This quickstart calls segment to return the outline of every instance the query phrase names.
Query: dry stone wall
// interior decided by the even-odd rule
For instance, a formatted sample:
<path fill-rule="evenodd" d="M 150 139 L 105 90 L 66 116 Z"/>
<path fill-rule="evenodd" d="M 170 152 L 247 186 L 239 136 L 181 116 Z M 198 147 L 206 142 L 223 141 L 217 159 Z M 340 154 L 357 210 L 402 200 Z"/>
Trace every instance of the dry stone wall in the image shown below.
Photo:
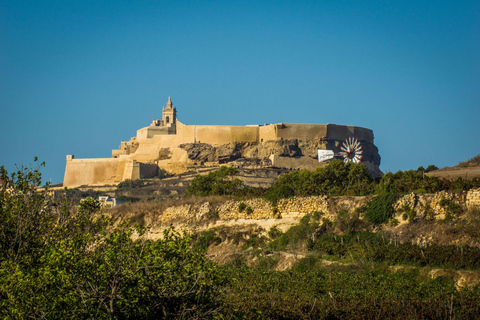
<path fill-rule="evenodd" d="M 329 205 L 329 198 L 326 196 L 312 196 L 308 197 L 294 197 L 286 199 L 280 199 L 274 208 L 267 199 L 257 198 L 242 201 L 232 200 L 228 200 L 218 206 L 214 206 L 208 202 L 178 206 L 174 206 L 166 208 L 161 218 L 163 223 L 179 220 L 190 222 L 199 221 L 206 218 L 216 218 L 220 220 L 229 220 L 242 219 L 251 220 L 274 219 L 281 219 L 283 215 L 289 215 L 293 214 L 301 216 L 315 212 L 323 212 L 330 216 L 334 216 L 340 208 L 335 205 Z M 443 199 L 458 204 L 466 209 L 476 206 L 480 206 L 480 189 L 469 190 L 468 193 L 453 193 L 444 191 L 433 194 L 418 194 L 412 193 L 401 196 L 394 205 L 399 220 L 406 223 L 405 219 L 401 219 L 402 214 L 412 209 L 415 213 L 415 217 L 422 218 L 431 218 L 440 220 L 445 218 L 446 208 L 440 204 Z M 355 208 L 369 200 L 371 197 L 361 197 L 360 201 L 346 197 L 343 202 L 348 201 L 355 202 Z M 239 209 L 243 206 L 243 210 Z"/>
<path fill-rule="evenodd" d="M 467 192 L 466 199 L 466 206 L 469 207 L 480 207 L 480 188 L 476 189 L 472 189 Z"/>
<path fill-rule="evenodd" d="M 284 199 L 280 199 L 277 204 L 277 208 L 280 213 L 295 212 L 306 214 L 316 212 L 322 212 L 327 213 L 328 207 L 327 196 L 313 196 L 309 197 L 295 197 Z"/>
<path fill-rule="evenodd" d="M 296 213 L 302 215 L 318 211 L 327 212 L 328 210 L 327 196 L 313 196 L 311 197 L 296 197 L 278 200 L 276 207 L 272 207 L 269 201 L 261 198 L 256 198 L 242 201 L 228 200 L 216 208 L 208 202 L 200 204 L 176 206 L 166 208 L 161 218 L 162 223 L 178 220 L 187 220 L 192 222 L 207 217 L 213 217 L 217 216 L 219 220 L 244 219 L 276 219 L 281 218 L 282 213 Z M 239 209 L 243 206 L 242 210 Z"/>

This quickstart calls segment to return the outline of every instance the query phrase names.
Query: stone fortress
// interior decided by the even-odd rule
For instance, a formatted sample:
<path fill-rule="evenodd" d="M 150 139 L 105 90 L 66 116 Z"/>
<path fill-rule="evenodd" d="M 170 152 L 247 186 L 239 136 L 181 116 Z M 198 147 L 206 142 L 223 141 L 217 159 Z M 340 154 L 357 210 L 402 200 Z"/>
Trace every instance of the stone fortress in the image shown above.
<path fill-rule="evenodd" d="M 284 123 L 241 126 L 185 125 L 176 118 L 176 110 L 169 96 L 167 104 L 162 111 L 162 119 L 153 121 L 150 126 L 138 130 L 136 136 L 127 141 L 122 141 L 118 150 L 112 150 L 112 158 L 77 159 L 72 155 L 68 155 L 63 186 L 72 187 L 84 185 L 96 185 L 115 184 L 128 179 L 152 178 L 158 175 L 160 169 L 173 173 L 182 173 L 196 167 L 205 166 L 216 166 L 224 164 L 239 167 L 264 168 L 274 167 L 279 168 L 312 170 L 326 165 L 328 161 L 318 162 L 318 150 L 332 150 L 335 158 L 342 159 L 340 147 L 345 140 L 351 137 L 356 138 L 362 146 L 363 152 L 362 162 L 372 176 L 382 175 L 379 169 L 380 159 L 377 147 L 373 144 L 374 136 L 372 130 L 360 127 L 330 124 L 302 124 Z"/>

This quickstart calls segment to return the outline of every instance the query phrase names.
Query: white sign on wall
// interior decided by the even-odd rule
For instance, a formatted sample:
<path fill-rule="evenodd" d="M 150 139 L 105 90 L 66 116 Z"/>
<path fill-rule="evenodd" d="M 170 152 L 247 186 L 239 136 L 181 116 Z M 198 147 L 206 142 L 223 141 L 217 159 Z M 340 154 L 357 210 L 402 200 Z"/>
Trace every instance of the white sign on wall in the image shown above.
<path fill-rule="evenodd" d="M 318 161 L 321 162 L 328 160 L 333 159 L 334 155 L 334 152 L 331 150 L 320 150 L 319 148 L 318 153 Z"/>

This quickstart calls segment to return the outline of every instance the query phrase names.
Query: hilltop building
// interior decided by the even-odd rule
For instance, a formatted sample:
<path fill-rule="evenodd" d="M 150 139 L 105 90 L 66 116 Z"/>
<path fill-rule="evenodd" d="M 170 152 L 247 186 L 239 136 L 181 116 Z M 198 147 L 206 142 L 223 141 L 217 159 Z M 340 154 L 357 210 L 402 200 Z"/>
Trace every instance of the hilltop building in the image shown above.
<path fill-rule="evenodd" d="M 121 143 L 119 149 L 112 151 L 112 158 L 84 159 L 77 159 L 72 155 L 67 155 L 67 160 L 64 181 L 64 186 L 69 186 L 113 184 L 129 179 L 149 178 L 157 175 L 160 168 L 172 173 L 186 172 L 189 167 L 225 164 L 240 166 L 255 163 L 256 167 L 277 167 L 293 169 L 306 169 L 313 170 L 327 163 L 318 161 L 318 150 L 332 150 L 336 158 L 341 158 L 341 146 L 348 138 L 355 138 L 362 146 L 362 161 L 373 176 L 381 175 L 379 168 L 380 162 L 378 150 L 373 143 L 374 138 L 372 130 L 360 127 L 330 124 L 303 124 L 283 123 L 259 125 L 239 126 L 189 125 L 184 124 L 177 119 L 176 110 L 169 96 L 167 104 L 162 111 L 162 119 L 154 120 L 150 126 L 139 129 L 135 137 Z"/>

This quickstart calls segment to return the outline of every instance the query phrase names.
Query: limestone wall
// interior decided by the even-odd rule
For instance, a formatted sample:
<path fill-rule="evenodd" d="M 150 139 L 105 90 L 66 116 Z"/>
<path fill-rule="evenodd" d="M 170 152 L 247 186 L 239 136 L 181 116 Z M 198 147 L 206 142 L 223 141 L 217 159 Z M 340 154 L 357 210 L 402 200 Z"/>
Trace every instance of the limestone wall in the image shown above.
<path fill-rule="evenodd" d="M 259 131 L 259 142 L 263 142 L 277 139 L 277 131 L 279 126 L 282 126 L 277 124 L 273 124 L 271 125 L 260 126 L 258 129 Z"/>
<path fill-rule="evenodd" d="M 334 219 L 340 209 L 347 209 L 350 213 L 373 197 L 341 197 L 311 196 L 309 197 L 294 197 L 286 199 L 281 199 L 277 202 L 275 210 L 267 200 L 258 198 L 241 201 L 229 200 L 217 207 L 213 206 L 208 202 L 191 205 L 186 205 L 174 207 L 168 207 L 164 212 L 161 218 L 162 223 L 178 220 L 197 221 L 208 215 L 217 216 L 219 220 L 254 219 L 280 219 L 295 216 L 299 217 L 316 212 L 324 212 L 329 219 Z M 440 220 L 445 219 L 445 208 L 440 205 L 441 200 L 446 199 L 465 208 L 475 205 L 480 199 L 479 190 L 470 190 L 467 197 L 463 194 L 459 194 L 442 191 L 434 194 L 409 194 L 401 196 L 394 205 L 397 220 L 401 225 L 411 221 L 402 217 L 406 207 L 415 211 L 414 219 Z M 246 208 L 239 213 L 239 206 L 243 202 Z M 248 213 L 247 208 L 251 208 L 252 212 Z"/>
<path fill-rule="evenodd" d="M 372 130 L 360 127 L 340 125 L 328 124 L 327 129 L 326 138 L 329 139 L 343 141 L 350 137 L 354 137 L 362 141 L 373 144 L 374 139 Z"/>
<path fill-rule="evenodd" d="M 166 222 L 178 220 L 190 220 L 192 221 L 201 219 L 209 214 L 214 215 L 216 214 L 220 220 L 247 219 L 278 219 L 282 217 L 282 214 L 289 214 L 294 213 L 301 216 L 310 213 L 321 211 L 327 214 L 328 210 L 327 196 L 313 196 L 311 197 L 295 197 L 287 199 L 282 199 L 278 201 L 275 212 L 269 201 L 261 198 L 256 198 L 242 201 L 228 200 L 216 208 L 212 206 L 207 202 L 199 204 L 176 206 L 166 208 L 161 218 L 161 222 Z M 246 207 L 241 213 L 239 210 L 239 206 L 242 202 Z M 252 212 L 249 214 L 247 208 L 251 208 Z"/>
<path fill-rule="evenodd" d="M 321 139 L 327 137 L 327 125 L 319 124 L 300 124 L 284 123 L 277 126 L 276 139 L 280 138 L 285 139 L 293 139 L 304 140 Z"/>
<path fill-rule="evenodd" d="M 131 164 L 126 170 L 127 163 L 131 163 L 131 160 L 127 159 L 111 158 L 104 158 L 102 159 L 72 159 L 67 161 L 64 182 L 64 186 L 68 186 L 70 187 L 83 185 L 106 184 L 117 183 L 123 181 L 127 177 L 130 171 L 130 179 L 134 171 Z"/>
<path fill-rule="evenodd" d="M 195 141 L 198 143 L 205 143 L 210 144 L 215 146 L 218 145 L 228 144 L 232 142 L 258 142 L 258 127 L 240 126 L 195 126 Z"/>
<path fill-rule="evenodd" d="M 310 197 L 295 197 L 284 199 L 280 199 L 277 204 L 278 211 L 281 213 L 292 212 L 296 212 L 304 214 L 316 212 L 321 212 L 328 213 L 328 207 L 327 196 L 312 196 Z"/>
<path fill-rule="evenodd" d="M 480 188 L 478 189 L 473 189 L 469 190 L 466 196 L 466 203 L 467 207 L 471 208 L 472 207 L 480 207 Z"/>

